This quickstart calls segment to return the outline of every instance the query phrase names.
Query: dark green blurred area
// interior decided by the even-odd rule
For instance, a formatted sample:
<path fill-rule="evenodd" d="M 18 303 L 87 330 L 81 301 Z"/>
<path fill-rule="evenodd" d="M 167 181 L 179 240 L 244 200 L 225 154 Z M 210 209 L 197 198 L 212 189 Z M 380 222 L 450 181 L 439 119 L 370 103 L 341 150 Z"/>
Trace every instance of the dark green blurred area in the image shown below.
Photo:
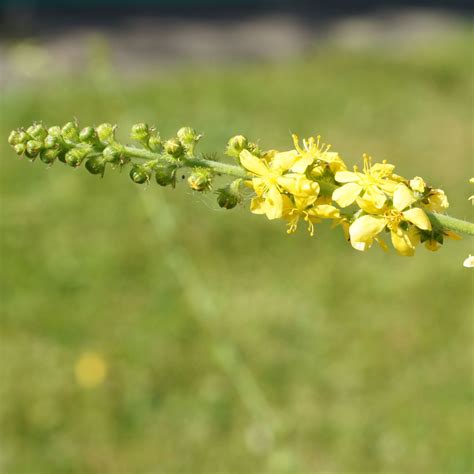
<path fill-rule="evenodd" d="M 340 231 L 322 227 L 312 239 L 302 227 L 296 236 L 286 236 L 284 224 L 250 214 L 247 204 L 231 212 L 218 209 L 214 196 L 193 194 L 183 183 L 175 190 L 135 186 L 126 174 L 108 170 L 103 180 L 58 164 L 51 168 L 17 159 L 5 142 L 9 130 L 42 119 L 47 125 L 62 124 L 76 116 L 82 125 L 118 122 L 123 141 L 132 123 L 143 121 L 154 123 L 165 137 L 188 124 L 205 133 L 202 151 L 223 150 L 229 136 L 243 132 L 266 148 L 291 148 L 290 132 L 305 136 L 320 133 L 351 164 L 365 152 L 397 164 L 397 172 L 408 177 L 419 175 L 448 192 L 453 216 L 472 217 L 468 179 L 472 174 L 472 72 L 469 66 L 473 34 L 461 32 L 428 45 L 399 51 L 338 49 L 328 45 L 305 59 L 269 64 L 181 67 L 125 83 L 106 67 L 94 66 L 74 77 L 60 77 L 3 91 L 1 125 L 1 227 L 2 315 L 0 407 L 2 438 L 0 469 L 6 473 L 367 473 L 472 473 L 472 277 L 461 263 L 473 247 L 469 239 L 448 243 L 435 255 L 420 247 L 416 258 L 403 258 L 376 248 L 361 254 L 346 244 Z M 75 381 L 74 368 L 79 356 L 89 349 L 100 353 L 108 365 L 107 379 L 94 389 L 84 389 Z"/>

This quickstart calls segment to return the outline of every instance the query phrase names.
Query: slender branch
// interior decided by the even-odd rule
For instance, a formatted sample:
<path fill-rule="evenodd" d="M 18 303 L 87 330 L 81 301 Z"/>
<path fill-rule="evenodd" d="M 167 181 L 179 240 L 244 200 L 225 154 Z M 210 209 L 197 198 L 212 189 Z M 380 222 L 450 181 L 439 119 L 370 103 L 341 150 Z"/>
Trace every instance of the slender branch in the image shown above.
<path fill-rule="evenodd" d="M 430 220 L 433 225 L 457 232 L 464 233 L 470 235 L 474 235 L 474 223 L 472 223 L 456 218 L 446 215 L 435 213 L 427 213 Z"/>
<path fill-rule="evenodd" d="M 128 146 L 124 146 L 124 150 L 127 157 L 132 158 L 137 158 L 149 160 L 156 160 L 168 163 L 178 164 L 181 167 L 188 167 L 192 168 L 197 167 L 209 168 L 219 174 L 224 174 L 241 178 L 252 178 L 245 171 L 244 169 L 238 166 L 201 158 L 193 157 L 176 159 L 166 154 L 155 153 L 145 149 Z"/>

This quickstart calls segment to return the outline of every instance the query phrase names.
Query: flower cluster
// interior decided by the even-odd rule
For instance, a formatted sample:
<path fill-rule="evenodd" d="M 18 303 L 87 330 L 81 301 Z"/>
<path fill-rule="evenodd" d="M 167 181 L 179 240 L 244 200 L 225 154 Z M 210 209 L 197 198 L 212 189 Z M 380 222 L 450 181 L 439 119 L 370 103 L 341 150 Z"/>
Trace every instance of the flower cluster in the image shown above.
<path fill-rule="evenodd" d="M 320 137 L 304 139 L 301 144 L 297 136 L 293 134 L 293 146 L 289 151 L 264 150 L 240 134 L 229 140 L 225 153 L 234 160 L 235 164 L 222 163 L 215 158 L 196 153 L 196 145 L 202 136 L 189 127 L 182 127 L 173 138 L 162 140 L 156 128 L 143 123 L 134 124 L 130 135 L 140 146 L 130 146 L 119 143 L 115 137 L 116 126 L 106 123 L 93 127 L 79 128 L 77 122 L 70 122 L 62 127 L 56 126 L 48 128 L 38 122 L 26 129 L 18 129 L 11 132 L 9 142 L 17 154 L 33 160 L 37 157 L 49 166 L 57 160 L 73 167 L 79 167 L 83 162 L 90 173 L 103 176 L 106 167 L 116 168 L 130 165 L 130 178 L 137 184 L 149 183 L 153 176 L 159 185 L 175 187 L 178 169 L 189 169 L 187 184 L 196 192 L 211 191 L 216 176 L 231 175 L 235 180 L 216 190 L 218 206 L 227 209 L 235 208 L 242 200 L 243 187 L 252 190 L 250 209 L 254 214 L 263 214 L 269 219 L 282 219 L 287 222 L 287 233 L 295 232 L 299 223 L 304 222 L 310 234 L 314 235 L 315 225 L 325 220 L 342 229 L 347 240 L 356 250 L 365 251 L 376 242 L 386 250 L 385 233 L 400 255 L 412 256 L 418 244 L 423 243 L 430 250 L 438 250 L 445 238 L 460 239 L 454 230 L 474 234 L 474 224 L 443 215 L 449 203 L 443 190 L 428 186 L 420 176 L 409 180 L 394 173 L 395 166 L 384 161 L 375 164 L 369 156 L 364 155 L 362 169 L 355 166 L 350 170 L 339 154 L 321 141 Z"/>
<path fill-rule="evenodd" d="M 314 235 L 314 224 L 324 219 L 330 219 L 344 230 L 347 239 L 356 250 L 364 251 L 371 247 L 374 241 L 384 248 L 388 247 L 381 236 L 384 231 L 390 234 L 391 242 L 400 255 L 412 256 L 417 245 L 422 241 L 429 250 L 438 250 L 445 237 L 460 238 L 453 232 L 433 225 L 426 212 L 443 212 L 449 205 L 444 191 L 429 187 L 420 176 L 409 180 L 394 173 L 394 166 L 385 162 L 374 164 L 369 156 L 364 155 L 362 171 L 356 167 L 350 172 L 338 153 L 332 151 L 330 146 L 321 143 L 320 137 L 303 140 L 301 147 L 297 137 L 293 135 L 294 149 L 284 152 L 270 151 L 255 155 L 244 149 L 240 154 L 240 164 L 254 176 L 249 183 L 256 195 L 252 201 L 251 208 L 252 212 L 265 215 L 270 219 L 282 218 L 288 222 L 288 233 L 294 232 L 300 219 L 307 223 L 310 234 Z"/>

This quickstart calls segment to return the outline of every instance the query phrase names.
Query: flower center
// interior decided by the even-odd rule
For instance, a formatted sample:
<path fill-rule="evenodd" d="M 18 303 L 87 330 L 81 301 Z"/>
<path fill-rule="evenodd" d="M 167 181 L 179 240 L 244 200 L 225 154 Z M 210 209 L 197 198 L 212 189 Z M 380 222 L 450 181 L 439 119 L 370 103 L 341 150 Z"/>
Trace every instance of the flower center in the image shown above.
<path fill-rule="evenodd" d="M 384 213 L 384 217 L 387 223 L 387 227 L 391 230 L 396 230 L 403 219 L 403 217 L 402 213 L 394 209 L 390 209 Z"/>

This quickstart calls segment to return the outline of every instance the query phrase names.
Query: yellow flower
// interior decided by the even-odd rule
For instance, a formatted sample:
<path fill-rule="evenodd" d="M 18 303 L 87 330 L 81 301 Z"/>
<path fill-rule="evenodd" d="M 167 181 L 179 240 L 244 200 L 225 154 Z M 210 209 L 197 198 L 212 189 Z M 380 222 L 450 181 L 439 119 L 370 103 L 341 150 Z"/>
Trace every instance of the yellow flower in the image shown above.
<path fill-rule="evenodd" d="M 392 243 L 395 248 L 401 255 L 410 256 L 414 254 L 414 249 L 419 241 L 419 237 L 415 227 L 409 224 L 412 224 L 421 230 L 431 230 L 431 224 L 425 212 L 420 208 L 411 208 L 406 210 L 415 200 L 412 193 L 405 185 L 400 183 L 396 187 L 393 197 L 393 208 L 386 208 L 383 213 L 376 215 L 365 215 L 356 219 L 350 226 L 349 231 L 352 246 L 356 249 L 363 251 L 370 248 L 377 235 L 387 227 L 390 230 Z"/>
<path fill-rule="evenodd" d="M 346 165 L 340 157 L 338 153 L 329 151 L 332 146 L 321 143 L 319 134 L 316 138 L 312 137 L 302 140 L 303 146 L 302 148 L 299 144 L 299 137 L 295 134 L 292 135 L 295 148 L 301 157 L 295 164 L 292 169 L 294 172 L 303 173 L 306 171 L 307 167 L 318 161 L 323 162 L 328 165 L 333 173 L 346 169 Z M 321 175 L 324 167 L 320 165 L 316 167 Z"/>
<path fill-rule="evenodd" d="M 421 193 L 424 193 L 426 188 L 426 184 L 424 180 L 420 177 L 415 177 L 409 181 L 410 188 L 414 191 Z"/>
<path fill-rule="evenodd" d="M 288 220 L 288 226 L 287 233 L 295 233 L 300 218 L 307 222 L 310 235 L 314 236 L 314 224 L 320 222 L 321 218 L 335 219 L 340 217 L 339 210 L 333 206 L 326 204 L 320 204 L 316 195 L 314 196 L 301 197 L 295 196 L 293 201 L 287 195 L 283 196 L 284 202 L 284 207 L 283 218 Z"/>
<path fill-rule="evenodd" d="M 369 203 L 377 209 L 382 209 L 386 202 L 387 198 L 387 194 L 391 195 L 399 183 L 391 179 L 394 168 L 394 166 L 385 162 L 381 163 L 377 163 L 372 166 L 370 157 L 364 154 L 364 165 L 363 172 L 358 172 L 356 167 L 354 167 L 354 172 L 346 171 L 340 171 L 335 174 L 335 180 L 340 183 L 345 183 L 333 192 L 332 199 L 342 207 L 346 207 L 350 205 L 362 194 L 363 202 Z"/>
<path fill-rule="evenodd" d="M 292 166 L 299 157 L 295 150 L 279 153 L 276 152 L 269 156 L 269 161 L 260 159 L 244 149 L 240 155 L 241 165 L 256 176 L 252 179 L 251 184 L 257 196 L 251 201 L 251 212 L 258 214 L 266 214 L 268 219 L 272 219 L 281 218 L 283 211 L 283 198 L 282 193 L 287 192 L 294 195 L 301 196 L 309 196 L 313 195 L 317 196 L 319 192 L 319 184 L 306 178 L 304 175 L 295 173 L 286 173 Z"/>
<path fill-rule="evenodd" d="M 429 203 L 425 204 L 425 208 L 431 211 L 438 212 L 443 212 L 449 207 L 449 203 L 446 195 L 443 190 L 439 189 L 431 189 L 427 197 Z"/>
<path fill-rule="evenodd" d="M 107 364 L 100 354 L 93 352 L 85 352 L 80 356 L 75 365 L 75 376 L 78 384 L 85 388 L 92 388 L 102 383 L 107 375 Z"/>

